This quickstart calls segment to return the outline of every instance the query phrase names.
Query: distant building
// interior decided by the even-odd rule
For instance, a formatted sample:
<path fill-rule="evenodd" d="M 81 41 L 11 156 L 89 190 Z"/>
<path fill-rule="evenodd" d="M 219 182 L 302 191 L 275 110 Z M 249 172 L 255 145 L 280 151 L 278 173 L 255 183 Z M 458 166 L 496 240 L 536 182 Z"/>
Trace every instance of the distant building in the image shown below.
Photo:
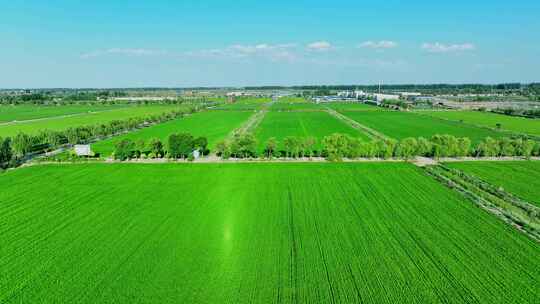
<path fill-rule="evenodd" d="M 384 94 L 376 93 L 377 94 L 373 94 L 373 96 L 377 102 L 381 102 L 385 100 L 399 100 L 400 98 L 400 96 L 398 95 Z"/>
<path fill-rule="evenodd" d="M 402 98 L 406 99 L 416 97 L 423 95 L 422 94 L 418 92 L 400 92 L 399 94 Z"/>
<path fill-rule="evenodd" d="M 201 154 L 198 149 L 197 149 L 193 151 L 192 154 L 194 159 L 196 159 L 200 158 Z"/>
<path fill-rule="evenodd" d="M 337 96 L 341 98 L 355 98 L 357 99 L 365 97 L 367 95 L 364 91 L 358 90 L 354 91 L 342 91 L 337 93 Z"/>
<path fill-rule="evenodd" d="M 77 156 L 84 156 L 89 157 L 87 156 L 92 156 L 92 152 L 90 146 L 91 145 L 75 145 L 74 148 L 74 150 Z"/>

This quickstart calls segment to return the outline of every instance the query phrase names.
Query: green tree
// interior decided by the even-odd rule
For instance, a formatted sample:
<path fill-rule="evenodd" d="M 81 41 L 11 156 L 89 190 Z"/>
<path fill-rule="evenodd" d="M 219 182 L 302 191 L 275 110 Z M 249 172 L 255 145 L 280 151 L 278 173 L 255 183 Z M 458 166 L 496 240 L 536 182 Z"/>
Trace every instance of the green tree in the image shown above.
<path fill-rule="evenodd" d="M 168 142 L 168 154 L 170 158 L 178 159 L 179 158 L 186 158 L 193 152 L 194 148 L 194 140 L 192 135 L 188 133 L 181 133 L 179 134 L 170 134 Z"/>
<path fill-rule="evenodd" d="M 129 139 L 124 139 L 122 140 L 116 144 L 114 154 L 114 158 L 123 161 L 130 159 L 134 156 L 135 147 L 135 143 Z"/>
<path fill-rule="evenodd" d="M 206 137 L 198 137 L 194 139 L 193 144 L 195 149 L 198 149 L 202 156 L 208 154 L 208 141 Z"/>
<path fill-rule="evenodd" d="M 33 144 L 32 138 L 28 135 L 23 133 L 18 133 L 13 139 L 11 144 L 13 152 L 14 153 L 16 157 L 20 158 L 27 154 L 27 153 L 31 151 Z"/>
<path fill-rule="evenodd" d="M 11 160 L 13 155 L 11 147 L 11 140 L 9 137 L 4 139 L 3 140 L 0 136 L 0 167 L 7 167 L 7 165 Z"/>
<path fill-rule="evenodd" d="M 522 156 L 528 159 L 533 155 L 533 153 L 535 146 L 535 142 L 529 139 L 525 139 L 527 140 L 522 140 L 520 148 L 519 148 L 521 156 Z"/>
<path fill-rule="evenodd" d="M 265 154 L 267 158 L 272 158 L 273 155 L 274 157 L 277 147 L 278 143 L 276 138 L 274 137 L 272 137 L 268 139 L 265 146 Z"/>
<path fill-rule="evenodd" d="M 309 136 L 305 138 L 303 142 L 303 154 L 308 157 L 311 157 L 315 148 L 315 146 L 317 142 L 316 138 L 312 136 Z"/>
<path fill-rule="evenodd" d="M 420 137 L 417 141 L 417 149 L 416 154 L 420 156 L 423 156 L 428 157 L 432 156 L 432 149 L 433 151 L 432 143 L 428 140 L 426 138 Z"/>
<path fill-rule="evenodd" d="M 230 147 L 229 143 L 225 140 L 221 141 L 216 144 L 216 154 L 224 159 L 228 159 L 231 155 Z"/>
<path fill-rule="evenodd" d="M 493 157 L 498 156 L 500 152 L 499 151 L 499 143 L 494 139 L 490 137 L 486 137 L 483 141 L 479 143 L 477 148 L 476 151 L 476 156 Z"/>
<path fill-rule="evenodd" d="M 514 141 L 510 139 L 505 137 L 498 141 L 499 147 L 498 151 L 500 156 L 511 156 L 515 155 L 516 151 L 516 149 Z"/>
<path fill-rule="evenodd" d="M 158 138 L 154 138 L 150 140 L 150 151 L 153 156 L 153 157 L 160 158 L 164 157 L 165 153 L 163 143 Z"/>
<path fill-rule="evenodd" d="M 400 152 L 395 156 L 400 156 L 407 160 L 415 156 L 418 146 L 417 140 L 414 138 L 406 138 L 399 142 L 398 146 L 399 147 L 395 150 Z"/>
<path fill-rule="evenodd" d="M 332 134 L 332 135 L 324 137 L 322 143 L 326 152 L 327 159 L 333 161 L 341 161 L 343 157 L 345 157 L 348 150 L 349 145 L 349 141 L 347 136 L 337 133 Z"/>
<path fill-rule="evenodd" d="M 469 156 L 471 151 L 471 141 L 469 138 L 465 137 L 458 139 L 458 155 L 456 156 Z"/>
<path fill-rule="evenodd" d="M 283 143 L 286 154 L 286 157 L 293 157 L 296 144 L 296 138 L 292 136 L 288 136 L 283 139 Z"/>

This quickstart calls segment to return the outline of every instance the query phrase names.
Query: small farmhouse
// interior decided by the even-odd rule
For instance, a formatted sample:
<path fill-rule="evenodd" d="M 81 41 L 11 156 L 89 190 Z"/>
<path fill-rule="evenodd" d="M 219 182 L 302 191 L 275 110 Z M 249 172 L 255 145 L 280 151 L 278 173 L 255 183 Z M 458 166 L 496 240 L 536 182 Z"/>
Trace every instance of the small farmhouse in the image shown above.
<path fill-rule="evenodd" d="M 92 156 L 90 145 L 75 145 L 74 148 L 74 150 L 77 156 Z"/>

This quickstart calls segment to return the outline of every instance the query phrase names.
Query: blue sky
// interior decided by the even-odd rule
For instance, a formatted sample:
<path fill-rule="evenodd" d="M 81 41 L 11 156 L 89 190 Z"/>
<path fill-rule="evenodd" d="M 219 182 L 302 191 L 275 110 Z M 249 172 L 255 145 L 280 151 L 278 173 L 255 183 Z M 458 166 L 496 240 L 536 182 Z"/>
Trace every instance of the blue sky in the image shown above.
<path fill-rule="evenodd" d="M 15 1 L 0 0 L 0 87 L 67 87 L 218 86 L 328 84 L 417 83 L 484 83 L 540 81 L 540 1 L 383 1 L 231 1 Z"/>

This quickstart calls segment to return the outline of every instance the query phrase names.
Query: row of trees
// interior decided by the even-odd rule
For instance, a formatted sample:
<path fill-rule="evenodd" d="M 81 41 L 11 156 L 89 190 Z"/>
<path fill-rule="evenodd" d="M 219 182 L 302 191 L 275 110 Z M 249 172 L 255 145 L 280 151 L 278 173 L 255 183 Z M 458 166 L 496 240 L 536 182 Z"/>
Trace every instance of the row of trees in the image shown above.
<path fill-rule="evenodd" d="M 498 108 L 491 111 L 494 112 L 511 116 L 520 116 L 532 118 L 540 118 L 540 110 L 538 109 L 526 109 L 506 108 Z"/>
<path fill-rule="evenodd" d="M 241 134 L 236 134 L 230 139 L 219 142 L 216 146 L 216 154 L 224 159 L 227 159 L 231 157 L 238 158 L 252 158 L 258 156 L 257 147 L 257 141 L 254 135 L 250 133 L 245 133 Z"/>
<path fill-rule="evenodd" d="M 532 140 L 519 138 L 513 139 L 508 138 L 496 139 L 488 137 L 481 142 L 474 146 L 469 138 L 464 137 L 460 138 L 450 135 L 435 135 L 429 139 L 423 138 L 406 138 L 400 141 L 390 140 L 376 140 L 369 142 L 365 142 L 347 135 L 339 134 L 334 134 L 323 138 L 324 154 L 328 159 L 335 160 L 339 160 L 344 157 L 349 158 L 357 158 L 361 157 L 370 158 L 374 157 L 383 158 L 389 158 L 394 157 L 408 159 L 417 156 L 431 157 L 435 158 L 448 157 L 465 157 L 467 156 L 482 157 L 520 156 L 525 157 L 540 156 L 540 143 Z"/>
<path fill-rule="evenodd" d="M 495 139 L 489 137 L 474 146 L 470 139 L 465 137 L 461 138 L 450 135 L 436 135 L 428 139 L 424 138 L 406 138 L 400 141 L 392 140 L 380 140 L 365 141 L 348 135 L 336 133 L 332 135 L 324 137 L 319 145 L 315 137 L 285 137 L 280 144 L 276 138 L 268 138 L 263 152 L 259 154 L 257 150 L 257 142 L 254 136 L 250 134 L 237 135 L 230 140 L 223 141 L 217 144 L 216 154 L 225 159 L 232 157 L 239 158 L 247 158 L 260 157 L 267 158 L 280 157 L 297 158 L 319 156 L 325 157 L 330 160 L 340 160 L 344 158 L 381 158 L 385 159 L 393 157 L 407 159 L 419 156 L 438 158 L 445 157 L 458 157 L 473 156 L 477 157 L 504 156 L 521 156 L 525 157 L 540 156 L 540 143 L 529 139 L 519 138 L 513 139 L 509 138 Z"/>
<path fill-rule="evenodd" d="M 24 133 L 18 133 L 15 137 L 4 139 L 1 143 L 5 151 L 0 157 L 0 165 L 4 167 L 13 166 L 20 162 L 27 154 L 52 150 L 66 144 L 76 144 L 87 143 L 94 140 L 117 134 L 148 125 L 167 121 L 184 115 L 196 111 L 198 107 L 188 107 L 188 108 L 146 117 L 132 118 L 125 120 L 116 120 L 101 124 L 71 128 L 61 131 L 44 130 L 35 135 L 31 135 Z"/>
<path fill-rule="evenodd" d="M 168 138 L 167 148 L 160 139 L 154 138 L 147 142 L 142 139 L 135 141 L 128 139 L 124 139 L 120 141 L 115 145 L 114 158 L 123 161 L 136 158 L 162 158 L 167 157 L 173 159 L 193 159 L 193 152 L 197 150 L 202 155 L 206 155 L 210 152 L 208 148 L 208 142 L 206 137 L 195 137 L 188 133 L 181 133 L 177 134 L 171 134 Z"/>

